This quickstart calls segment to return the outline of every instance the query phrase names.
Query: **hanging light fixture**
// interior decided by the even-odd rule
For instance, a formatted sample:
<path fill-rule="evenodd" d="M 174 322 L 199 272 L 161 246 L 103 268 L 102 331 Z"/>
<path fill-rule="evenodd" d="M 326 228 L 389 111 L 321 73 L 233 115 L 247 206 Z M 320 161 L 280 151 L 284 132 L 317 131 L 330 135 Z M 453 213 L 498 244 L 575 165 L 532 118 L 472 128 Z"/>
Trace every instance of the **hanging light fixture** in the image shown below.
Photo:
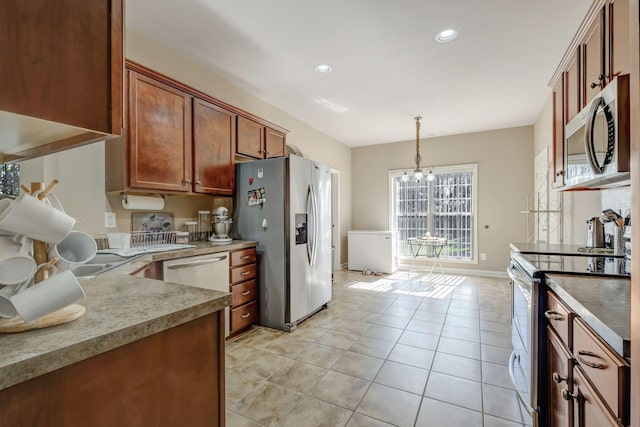
<path fill-rule="evenodd" d="M 431 168 L 430 168 L 426 178 L 428 182 L 429 181 L 434 181 L 436 179 L 435 175 L 432 170 Z"/>
<path fill-rule="evenodd" d="M 420 166 L 421 161 L 420 148 L 420 140 L 419 136 L 420 132 L 420 121 L 423 117 L 418 116 L 414 118 L 416 122 L 416 154 L 415 159 L 416 167 L 414 171 L 414 176 L 416 180 L 422 179 L 423 175 L 422 170 Z"/>

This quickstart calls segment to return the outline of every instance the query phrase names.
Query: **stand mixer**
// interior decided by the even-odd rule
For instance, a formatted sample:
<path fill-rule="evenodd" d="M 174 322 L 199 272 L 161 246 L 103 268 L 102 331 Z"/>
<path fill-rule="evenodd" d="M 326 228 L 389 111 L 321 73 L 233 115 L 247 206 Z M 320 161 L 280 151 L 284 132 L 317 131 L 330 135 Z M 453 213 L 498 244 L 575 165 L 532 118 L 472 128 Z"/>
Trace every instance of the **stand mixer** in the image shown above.
<path fill-rule="evenodd" d="M 213 217 L 213 230 L 214 234 L 208 240 L 215 243 L 229 243 L 233 240 L 229 236 L 230 231 L 233 220 L 228 218 L 228 209 L 225 207 L 220 207 L 215 210 Z"/>

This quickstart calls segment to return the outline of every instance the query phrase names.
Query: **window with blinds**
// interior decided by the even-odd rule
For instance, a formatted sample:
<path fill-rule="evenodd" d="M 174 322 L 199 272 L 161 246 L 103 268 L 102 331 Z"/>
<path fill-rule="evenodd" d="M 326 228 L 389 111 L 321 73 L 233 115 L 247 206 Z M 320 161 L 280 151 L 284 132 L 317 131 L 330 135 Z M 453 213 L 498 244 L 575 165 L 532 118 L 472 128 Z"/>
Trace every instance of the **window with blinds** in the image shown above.
<path fill-rule="evenodd" d="M 19 188 L 20 184 L 19 175 L 20 168 L 18 163 L 6 163 L 4 164 L 0 164 L 0 194 L 15 196 L 19 196 Z"/>
<path fill-rule="evenodd" d="M 407 182 L 402 180 L 403 170 L 390 171 L 391 205 L 391 227 L 395 232 L 397 256 L 412 256 L 407 239 L 423 236 L 430 232 L 430 236 L 447 238 L 447 245 L 439 256 L 444 259 L 455 260 L 475 261 L 476 209 L 477 164 L 432 168 L 436 179 L 429 181 L 425 178 L 416 181 L 412 176 Z"/>

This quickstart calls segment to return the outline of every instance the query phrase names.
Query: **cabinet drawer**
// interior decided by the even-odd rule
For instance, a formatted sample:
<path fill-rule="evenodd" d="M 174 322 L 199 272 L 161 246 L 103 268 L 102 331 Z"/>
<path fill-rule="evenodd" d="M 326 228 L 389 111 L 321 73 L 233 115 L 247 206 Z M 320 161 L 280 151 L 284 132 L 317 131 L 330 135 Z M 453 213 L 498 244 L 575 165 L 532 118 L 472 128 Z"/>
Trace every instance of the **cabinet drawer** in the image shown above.
<path fill-rule="evenodd" d="M 235 251 L 231 252 L 230 257 L 230 266 L 233 267 L 254 263 L 256 262 L 256 251 L 254 247 L 249 249 Z"/>
<path fill-rule="evenodd" d="M 243 266 L 230 269 L 230 283 L 236 283 L 252 279 L 256 277 L 256 264 L 252 264 Z"/>
<path fill-rule="evenodd" d="M 628 419 L 628 409 L 625 403 L 625 397 L 629 391 L 628 384 L 629 378 L 628 365 L 591 331 L 581 318 L 575 318 L 574 323 L 573 339 L 574 345 L 573 353 L 579 365 L 613 413 L 624 421 Z"/>
<path fill-rule="evenodd" d="M 231 332 L 234 332 L 244 328 L 250 325 L 258 320 L 258 307 L 257 302 L 254 301 L 231 310 Z"/>
<path fill-rule="evenodd" d="M 550 324 L 566 346 L 572 349 L 571 342 L 571 318 L 573 314 L 558 298 L 553 292 L 547 290 L 547 310 L 544 314 Z"/>
<path fill-rule="evenodd" d="M 231 286 L 232 298 L 232 307 L 238 307 L 249 302 L 257 299 L 257 287 L 256 280 L 248 280 L 248 281 L 235 285 Z"/>
<path fill-rule="evenodd" d="M 597 393 L 585 378 L 584 372 L 581 368 L 576 366 L 573 371 L 573 392 L 577 399 L 575 403 L 578 407 L 575 413 L 573 425 L 577 425 L 585 427 L 618 427 L 619 423 L 611 414 L 607 406 L 600 398 Z"/>

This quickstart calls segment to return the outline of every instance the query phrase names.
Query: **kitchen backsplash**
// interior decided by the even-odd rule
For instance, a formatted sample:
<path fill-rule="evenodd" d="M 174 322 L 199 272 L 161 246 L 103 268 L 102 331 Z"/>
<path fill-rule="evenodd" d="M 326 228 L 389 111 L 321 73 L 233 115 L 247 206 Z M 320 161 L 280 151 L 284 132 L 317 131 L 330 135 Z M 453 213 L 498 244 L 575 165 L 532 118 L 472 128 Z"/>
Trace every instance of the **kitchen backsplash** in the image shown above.
<path fill-rule="evenodd" d="M 625 218 L 630 213 L 631 205 L 631 198 L 630 187 L 623 187 L 621 188 L 610 189 L 601 191 L 601 206 L 602 210 L 609 209 L 613 210 Z M 615 226 L 612 222 L 605 224 L 605 235 L 609 234 L 613 235 Z"/>

